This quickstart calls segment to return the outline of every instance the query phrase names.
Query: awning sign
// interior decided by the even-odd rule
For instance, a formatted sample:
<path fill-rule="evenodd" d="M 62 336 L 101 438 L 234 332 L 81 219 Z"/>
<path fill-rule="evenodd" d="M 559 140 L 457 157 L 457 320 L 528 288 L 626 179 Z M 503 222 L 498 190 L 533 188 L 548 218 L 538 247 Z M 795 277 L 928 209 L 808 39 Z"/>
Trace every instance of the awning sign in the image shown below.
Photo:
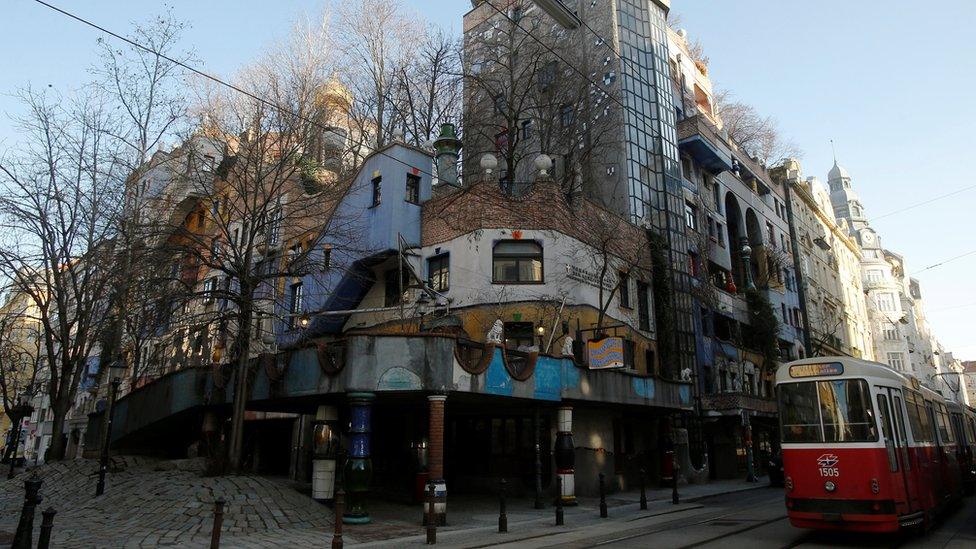
<path fill-rule="evenodd" d="M 599 369 L 624 368 L 624 346 L 623 339 L 619 337 L 606 337 L 599 340 L 593 340 L 587 341 L 588 365 L 589 369 Z"/>
<path fill-rule="evenodd" d="M 790 366 L 789 371 L 791 377 L 796 378 L 801 378 L 821 376 L 831 376 L 842 375 L 844 372 L 843 364 L 838 362 L 826 363 L 803 364 Z"/>

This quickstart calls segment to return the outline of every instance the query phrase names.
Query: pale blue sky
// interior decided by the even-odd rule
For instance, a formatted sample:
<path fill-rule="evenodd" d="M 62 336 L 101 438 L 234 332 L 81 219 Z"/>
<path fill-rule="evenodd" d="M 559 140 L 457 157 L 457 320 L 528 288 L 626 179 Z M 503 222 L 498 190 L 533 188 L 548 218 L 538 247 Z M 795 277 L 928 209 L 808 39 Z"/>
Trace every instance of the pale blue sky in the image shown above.
<path fill-rule="evenodd" d="M 783 130 L 805 150 L 804 173 L 824 178 L 832 163 L 829 139 L 835 140 L 839 162 L 849 169 L 869 216 L 880 216 L 926 199 L 976 184 L 966 160 L 973 158 L 975 107 L 970 95 L 976 87 L 976 48 L 969 38 L 976 20 L 976 1 L 942 0 L 938 2 L 822 0 L 818 2 L 767 0 L 672 0 L 673 12 L 682 15 L 682 25 L 705 45 L 714 82 L 779 119 Z M 95 59 L 95 32 L 27 0 L 4 0 L 0 28 L 0 113 L 15 111 L 17 105 L 8 95 L 25 84 L 68 90 L 87 79 L 86 69 Z M 282 36 L 301 12 L 321 9 L 318 0 L 170 0 L 176 15 L 193 23 L 184 44 L 195 49 L 206 69 L 225 76 L 252 58 L 276 36 Z M 976 189 L 874 222 L 885 245 L 907 257 L 910 272 L 976 249 L 976 193 Z M 947 348 L 962 358 L 976 359 L 976 258 L 975 254 L 918 274 L 933 327 Z M 111 0 L 50 0 L 57 5 L 118 31 L 160 9 L 158 2 Z M 469 0 L 406 0 L 406 4 L 433 21 L 458 30 Z M 0 121 L 0 146 L 11 145 L 16 135 L 4 117 Z"/>

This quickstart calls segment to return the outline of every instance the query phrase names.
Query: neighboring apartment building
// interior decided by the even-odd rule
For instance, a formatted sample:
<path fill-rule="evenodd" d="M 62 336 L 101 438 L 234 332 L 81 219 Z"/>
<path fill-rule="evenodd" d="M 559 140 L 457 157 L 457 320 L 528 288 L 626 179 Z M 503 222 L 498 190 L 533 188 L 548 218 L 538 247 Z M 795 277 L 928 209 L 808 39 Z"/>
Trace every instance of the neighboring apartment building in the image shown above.
<path fill-rule="evenodd" d="M 727 137 L 714 110 L 711 85 L 705 62 L 692 56 L 685 31 L 669 32 L 674 94 L 677 99 L 678 135 L 690 266 L 694 278 L 697 334 L 697 369 L 694 374 L 702 418 L 701 434 L 710 459 L 711 475 L 724 479 L 746 474 L 748 449 L 761 465 L 778 440 L 771 378 L 779 362 L 802 357 L 800 306 L 793 264 L 785 189 L 755 160 Z M 749 291 L 756 290 L 779 321 L 778 333 L 760 337 L 760 328 L 751 325 Z M 773 337 L 772 348 L 780 350 L 774 358 L 763 357 L 761 337 Z"/>
<path fill-rule="evenodd" d="M 790 214 L 796 238 L 794 245 L 795 268 L 801 276 L 806 319 L 809 329 L 805 343 L 809 356 L 847 355 L 873 360 L 874 352 L 861 278 L 861 251 L 857 243 L 848 233 L 846 223 L 836 221 L 827 190 L 817 178 L 810 177 L 803 181 L 799 161 L 790 159 L 779 172 L 790 189 Z"/>

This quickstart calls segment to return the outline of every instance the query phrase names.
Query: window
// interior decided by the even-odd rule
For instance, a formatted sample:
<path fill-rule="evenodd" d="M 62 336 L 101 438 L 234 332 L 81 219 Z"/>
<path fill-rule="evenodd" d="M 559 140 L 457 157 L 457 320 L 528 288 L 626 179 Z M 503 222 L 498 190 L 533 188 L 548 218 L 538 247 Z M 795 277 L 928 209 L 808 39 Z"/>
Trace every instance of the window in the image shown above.
<path fill-rule="evenodd" d="M 872 269 L 867 271 L 867 280 L 870 282 L 881 282 L 883 275 L 883 271 L 878 269 Z"/>
<path fill-rule="evenodd" d="M 650 301 L 649 288 L 648 284 L 642 281 L 637 281 L 637 298 L 639 329 L 645 331 L 650 331 Z"/>
<path fill-rule="evenodd" d="M 205 298 L 208 302 L 212 302 L 215 298 L 215 295 L 219 287 L 219 277 L 211 277 L 206 280 L 204 287 Z"/>
<path fill-rule="evenodd" d="M 847 380 L 798 382 L 779 385 L 779 407 L 781 416 L 782 438 L 783 442 L 857 442 L 876 441 L 878 436 L 869 388 L 865 380 Z"/>
<path fill-rule="evenodd" d="M 512 241 L 501 241 L 493 247 L 493 283 L 543 283 L 543 247 L 537 243 L 530 241 Z"/>
<path fill-rule="evenodd" d="M 504 94 L 500 94 L 495 96 L 493 100 L 495 112 L 497 114 L 504 114 L 507 109 L 507 99 Z"/>
<path fill-rule="evenodd" d="M 449 258 L 449 254 L 442 254 L 429 258 L 427 262 L 428 286 L 433 290 L 439 292 L 444 292 L 448 290 L 450 281 Z"/>
<path fill-rule="evenodd" d="M 503 338 L 506 348 L 518 350 L 521 347 L 530 347 L 534 345 L 535 339 L 533 322 L 505 322 L 503 326 Z"/>
<path fill-rule="evenodd" d="M 289 318 L 289 326 L 293 328 L 298 324 L 298 317 L 303 311 L 303 285 L 300 281 L 290 286 L 289 311 L 291 315 Z"/>
<path fill-rule="evenodd" d="M 384 306 L 390 307 L 399 305 L 403 300 L 409 280 L 409 272 L 404 269 L 398 278 L 398 270 L 394 268 L 386 271 L 384 277 Z"/>
<path fill-rule="evenodd" d="M 410 203 L 419 204 L 420 200 L 420 176 L 413 174 L 406 174 L 406 185 L 405 200 Z"/>
<path fill-rule="evenodd" d="M 904 369 L 905 365 L 904 358 L 904 354 L 899 352 L 888 352 L 887 355 L 887 361 L 889 366 L 894 369 L 900 371 Z"/>
<path fill-rule="evenodd" d="M 282 214 L 280 206 L 275 206 L 269 210 L 267 216 L 268 220 L 267 227 L 267 236 L 268 244 L 272 245 L 276 245 L 279 241 L 282 218 Z"/>
<path fill-rule="evenodd" d="M 540 91 L 546 91 L 553 82 L 554 82 L 557 70 L 557 66 L 556 61 L 549 61 L 537 74 L 537 83 Z"/>
<path fill-rule="evenodd" d="M 323 270 L 328 270 L 331 268 L 332 252 L 332 244 L 325 244 L 323 247 L 323 257 L 322 262 Z"/>
<path fill-rule="evenodd" d="M 715 204 L 716 210 L 719 214 L 723 213 L 722 208 L 722 203 L 720 199 L 720 184 L 716 181 L 712 188 L 713 195 L 713 199 Z"/>
<path fill-rule="evenodd" d="M 375 207 L 379 205 L 381 201 L 382 189 L 382 176 L 377 176 L 371 180 L 372 194 L 372 198 L 371 207 Z"/>
<path fill-rule="evenodd" d="M 620 270 L 618 273 L 618 281 L 619 303 L 620 307 L 627 308 L 631 308 L 630 297 L 630 291 L 629 274 Z"/>
<path fill-rule="evenodd" d="M 709 237 L 713 239 L 716 237 L 715 232 L 715 222 L 712 217 L 708 216 L 707 219 L 707 228 Z"/>
<path fill-rule="evenodd" d="M 697 231 L 697 208 L 690 203 L 686 202 L 685 205 L 685 210 L 686 224 L 689 229 Z"/>
<path fill-rule="evenodd" d="M 531 119 L 521 121 L 521 139 L 526 140 L 530 139 L 532 134 L 532 127 L 533 123 Z"/>
<path fill-rule="evenodd" d="M 725 233 L 724 224 L 716 222 L 716 235 L 717 241 L 720 246 L 724 248 L 726 244 L 725 243 Z"/>
<path fill-rule="evenodd" d="M 891 325 L 890 327 L 885 327 L 883 330 L 883 334 L 884 340 L 891 341 L 899 340 L 898 339 L 897 331 L 895 326 Z"/>
<path fill-rule="evenodd" d="M 940 439 L 944 443 L 955 443 L 954 435 L 952 431 L 946 409 L 940 402 L 935 405 L 937 407 L 937 411 L 935 412 Z"/>
<path fill-rule="evenodd" d="M 560 107 L 560 123 L 563 128 L 566 128 L 572 126 L 574 122 L 574 110 L 573 105 L 565 104 Z"/>
<path fill-rule="evenodd" d="M 890 293 L 879 293 L 877 296 L 877 303 L 879 310 L 887 312 L 895 311 L 896 309 L 895 303 L 894 294 Z"/>

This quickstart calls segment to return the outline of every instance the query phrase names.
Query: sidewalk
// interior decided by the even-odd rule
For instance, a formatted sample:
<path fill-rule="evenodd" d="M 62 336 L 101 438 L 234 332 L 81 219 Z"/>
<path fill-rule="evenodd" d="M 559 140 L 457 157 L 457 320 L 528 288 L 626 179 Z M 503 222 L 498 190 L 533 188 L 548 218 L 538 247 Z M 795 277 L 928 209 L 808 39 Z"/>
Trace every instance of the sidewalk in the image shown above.
<path fill-rule="evenodd" d="M 564 536 L 571 539 L 574 532 L 585 528 L 588 534 L 596 532 L 595 528 L 612 532 L 626 527 L 629 521 L 651 519 L 702 508 L 702 504 L 696 502 L 708 497 L 768 487 L 768 480 L 763 478 L 751 484 L 741 480 L 714 481 L 708 484 L 679 486 L 680 505 L 672 505 L 671 489 L 657 488 L 647 491 L 648 511 L 639 510 L 639 491 L 618 492 L 607 497 L 609 519 L 599 519 L 599 498 L 578 498 L 578 506 L 564 508 L 565 526 L 554 527 L 554 506 L 547 500 L 544 510 L 533 509 L 534 498 L 507 498 L 508 534 L 498 534 L 498 498 L 460 496 L 448 497 L 448 526 L 437 528 L 437 546 L 475 548 L 517 542 L 523 545 L 533 539 L 546 538 L 551 543 L 551 536 Z M 401 536 L 386 536 L 381 532 L 368 532 L 370 526 L 348 527 L 343 531 L 346 544 L 366 547 L 397 547 L 426 544 L 425 531 L 420 524 L 420 506 L 411 506 L 412 515 L 404 516 L 405 506 L 377 502 L 370 507 L 375 520 L 385 526 L 393 522 L 406 521 L 413 528 L 409 534 L 400 529 Z"/>

